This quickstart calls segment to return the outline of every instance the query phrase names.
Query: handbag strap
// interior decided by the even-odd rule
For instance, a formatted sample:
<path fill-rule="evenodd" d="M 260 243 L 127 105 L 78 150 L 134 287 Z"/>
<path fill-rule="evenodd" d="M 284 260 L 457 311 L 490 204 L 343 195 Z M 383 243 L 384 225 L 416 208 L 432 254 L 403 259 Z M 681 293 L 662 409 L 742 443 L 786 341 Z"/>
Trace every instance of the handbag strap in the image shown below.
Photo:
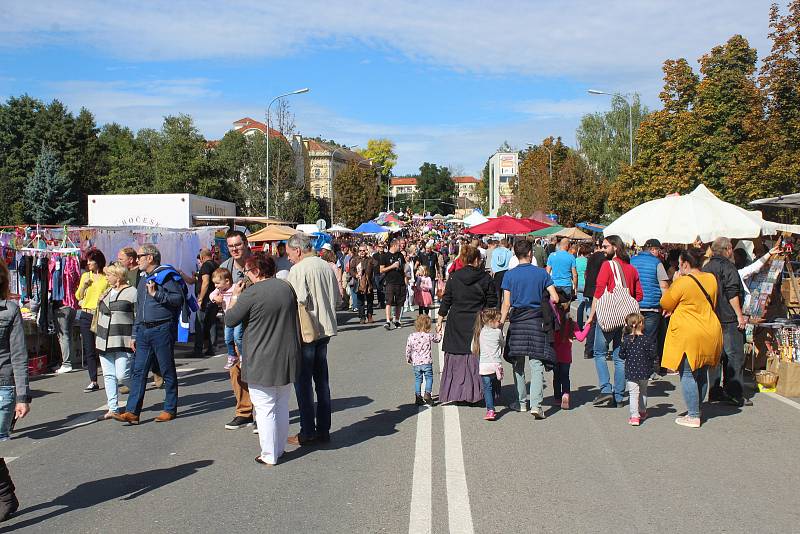
<path fill-rule="evenodd" d="M 698 281 L 694 275 L 690 274 L 687 275 L 698 285 L 698 286 L 701 290 L 703 294 L 704 294 L 712 309 L 713 310 L 715 309 L 715 305 L 711 298 L 709 294 L 699 281 Z"/>
<path fill-rule="evenodd" d="M 626 280 L 625 282 L 624 273 L 619 272 L 621 271 L 620 267 L 614 259 L 609 260 L 610 266 L 615 280 L 615 284 L 620 284 L 623 288 L 627 289 Z"/>

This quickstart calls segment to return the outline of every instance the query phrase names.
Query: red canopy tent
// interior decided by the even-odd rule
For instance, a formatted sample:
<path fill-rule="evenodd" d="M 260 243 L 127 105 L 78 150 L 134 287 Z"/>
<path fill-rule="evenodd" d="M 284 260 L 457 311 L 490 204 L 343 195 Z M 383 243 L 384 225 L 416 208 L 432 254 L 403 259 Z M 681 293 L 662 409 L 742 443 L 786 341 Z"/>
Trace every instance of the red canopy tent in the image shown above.
<path fill-rule="evenodd" d="M 529 219 L 519 219 L 506 215 L 489 220 L 486 222 L 472 227 L 466 230 L 466 232 L 479 235 L 494 234 L 498 233 L 503 234 L 515 235 L 526 234 L 533 231 L 548 227 L 545 223 Z"/>

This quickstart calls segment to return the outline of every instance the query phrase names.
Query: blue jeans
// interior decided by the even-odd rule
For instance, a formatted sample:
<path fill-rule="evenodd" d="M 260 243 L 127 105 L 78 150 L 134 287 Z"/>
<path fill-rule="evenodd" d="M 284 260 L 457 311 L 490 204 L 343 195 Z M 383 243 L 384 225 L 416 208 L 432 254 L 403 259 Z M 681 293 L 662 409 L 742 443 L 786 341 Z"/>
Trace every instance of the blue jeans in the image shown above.
<path fill-rule="evenodd" d="M 421 365 L 414 365 L 413 368 L 415 379 L 415 395 L 421 395 L 423 378 L 425 378 L 425 392 L 430 394 L 432 390 L 433 376 L 433 368 L 432 364 L 425 364 Z"/>
<path fill-rule="evenodd" d="M 662 352 L 660 344 L 660 333 L 662 329 L 663 317 L 660 311 L 644 311 L 642 314 L 645 320 L 644 329 L 644 336 L 651 341 L 656 349 L 653 365 L 654 365 L 654 372 L 660 371 L 660 367 Z"/>
<path fill-rule="evenodd" d="M 481 375 L 481 378 L 483 386 L 483 392 L 487 410 L 495 411 L 494 396 L 500 392 L 500 382 L 497 378 L 495 373 L 490 375 Z"/>
<path fill-rule="evenodd" d="M 596 328 L 594 343 L 594 360 L 598 377 L 598 382 L 601 393 L 605 394 L 613 393 L 615 399 L 618 403 L 622 402 L 626 384 L 625 380 L 624 365 L 624 361 L 620 359 L 619 355 L 623 328 L 619 328 L 605 333 L 600 327 Z M 614 383 L 613 388 L 610 382 L 610 377 L 608 367 L 606 361 L 606 356 L 610 343 L 613 347 L 612 357 L 614 368 Z"/>
<path fill-rule="evenodd" d="M 567 296 L 568 298 L 572 298 L 573 294 L 573 287 L 571 286 L 557 286 L 557 289 L 561 289 Z"/>
<path fill-rule="evenodd" d="M 357 288 L 349 285 L 348 289 L 351 299 L 350 305 L 350 309 L 354 311 L 359 310 L 360 306 L 360 298 L 357 292 Z"/>
<path fill-rule="evenodd" d="M 174 356 L 174 346 L 177 328 L 177 322 L 172 321 L 149 328 L 140 327 L 137 334 L 136 345 L 129 396 L 127 400 L 126 411 L 138 416 L 141 411 L 146 387 L 147 376 L 155 358 L 157 362 L 164 381 L 165 396 L 163 411 L 173 414 L 177 414 L 178 387 Z"/>
<path fill-rule="evenodd" d="M 9 434 L 15 411 L 16 401 L 16 388 L 13 386 L 0 386 L 0 442 L 9 439 Z"/>
<path fill-rule="evenodd" d="M 579 292 L 576 299 L 578 303 L 577 316 L 577 321 L 578 325 L 582 330 L 585 325 L 584 321 L 586 316 L 587 311 L 591 306 L 591 298 L 586 296 L 581 292 Z"/>
<path fill-rule="evenodd" d="M 514 381 L 520 406 L 525 404 L 526 389 L 525 378 L 525 363 L 528 359 L 531 370 L 530 389 L 530 405 L 531 409 L 541 409 L 543 400 L 543 389 L 544 365 L 542 361 L 536 359 L 524 357 L 516 357 L 513 363 Z"/>
<path fill-rule="evenodd" d="M 104 385 L 108 403 L 107 403 L 109 411 L 114 412 L 119 412 L 118 401 L 118 385 L 128 385 L 130 373 L 129 359 L 134 355 L 129 352 L 119 351 L 108 351 L 100 353 L 100 361 L 103 372 Z"/>
<path fill-rule="evenodd" d="M 224 338 L 227 348 L 229 356 L 235 356 L 237 348 L 240 355 L 242 354 L 243 324 L 241 323 L 235 327 L 225 327 L 224 332 Z"/>
<path fill-rule="evenodd" d="M 679 367 L 682 391 L 687 407 L 687 416 L 695 418 L 700 418 L 700 404 L 707 394 L 708 382 L 707 367 L 701 367 L 693 371 L 690 366 L 685 355 Z"/>
<path fill-rule="evenodd" d="M 327 350 L 330 337 L 325 337 L 311 343 L 302 343 L 302 357 L 299 375 L 297 381 L 294 385 L 300 414 L 300 436 L 304 438 L 313 438 L 317 436 L 325 436 L 329 434 L 331 423 L 331 400 L 327 359 Z M 316 392 L 316 411 L 314 403 L 314 396 Z"/>

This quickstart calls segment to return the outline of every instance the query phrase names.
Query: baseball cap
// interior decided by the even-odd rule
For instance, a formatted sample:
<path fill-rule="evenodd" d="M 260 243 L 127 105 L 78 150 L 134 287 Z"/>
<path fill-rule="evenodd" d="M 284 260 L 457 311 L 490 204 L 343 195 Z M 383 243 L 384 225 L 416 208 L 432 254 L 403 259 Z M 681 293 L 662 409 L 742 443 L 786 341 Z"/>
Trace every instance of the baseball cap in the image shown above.
<path fill-rule="evenodd" d="M 324 243 L 321 248 L 327 250 L 333 251 L 333 248 L 331 244 L 329 243 Z"/>

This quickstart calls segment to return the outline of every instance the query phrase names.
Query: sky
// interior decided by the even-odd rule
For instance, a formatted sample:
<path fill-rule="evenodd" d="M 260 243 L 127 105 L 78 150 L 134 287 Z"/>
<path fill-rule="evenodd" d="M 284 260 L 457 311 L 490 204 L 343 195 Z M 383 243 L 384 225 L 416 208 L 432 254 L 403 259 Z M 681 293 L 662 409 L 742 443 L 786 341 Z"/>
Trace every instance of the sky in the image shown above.
<path fill-rule="evenodd" d="M 235 120 L 248 116 L 264 122 L 267 103 L 278 95 L 308 86 L 309 93 L 289 97 L 298 133 L 365 147 L 368 139 L 387 137 L 395 142 L 398 159 L 395 175 L 414 174 L 426 160 L 478 177 L 485 161 L 504 141 L 519 149 L 552 135 L 575 147 L 575 131 L 583 114 L 608 110 L 609 97 L 589 95 L 587 89 L 638 94 L 651 109 L 658 108 L 665 59 L 684 57 L 696 68 L 698 58 L 736 33 L 745 36 L 762 57 L 768 53 L 768 0 L 535 0 L 502 2 L 458 0 L 249 1 L 99 1 L 2 0 L 0 11 L 0 99 L 26 94 L 48 101 L 58 98 L 76 113 L 83 106 L 93 112 L 99 125 L 114 121 L 134 129 L 159 128 L 165 115 L 189 113 L 208 140 L 221 138 Z"/>

